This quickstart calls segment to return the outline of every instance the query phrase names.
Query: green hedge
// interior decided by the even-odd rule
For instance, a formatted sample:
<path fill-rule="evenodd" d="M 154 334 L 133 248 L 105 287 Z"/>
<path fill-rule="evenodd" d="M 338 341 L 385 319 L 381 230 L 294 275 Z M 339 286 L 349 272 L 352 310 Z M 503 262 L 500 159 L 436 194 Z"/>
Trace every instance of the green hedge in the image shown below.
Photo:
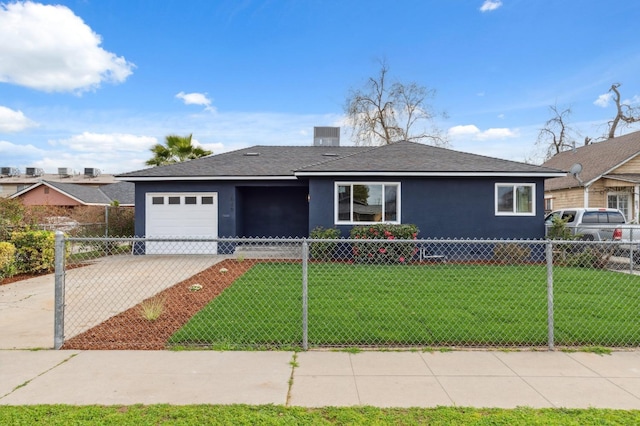
<path fill-rule="evenodd" d="M 16 250 L 15 246 L 11 243 L 7 242 L 0 242 L 0 279 L 13 276 L 16 272 L 16 267 L 15 256 Z"/>
<path fill-rule="evenodd" d="M 51 231 L 21 231 L 11 233 L 11 241 L 16 249 L 16 263 L 17 271 L 23 273 L 37 273 L 48 272 L 54 269 L 55 263 L 55 233 Z"/>
<path fill-rule="evenodd" d="M 310 244 L 310 253 L 312 258 L 318 260 L 329 261 L 333 259 L 334 254 L 337 244 L 336 242 L 315 242 Z M 310 239 L 336 239 L 340 238 L 340 231 L 336 228 L 324 228 L 320 226 L 313 229 L 310 234 Z"/>
<path fill-rule="evenodd" d="M 354 226 L 350 233 L 351 239 L 382 240 L 379 242 L 357 242 L 352 244 L 353 256 L 356 261 L 366 263 L 405 263 L 412 260 L 418 249 L 416 244 L 408 242 L 402 243 L 391 243 L 392 240 L 416 240 L 419 230 L 416 225 L 410 224 L 381 224 L 361 226 Z"/>

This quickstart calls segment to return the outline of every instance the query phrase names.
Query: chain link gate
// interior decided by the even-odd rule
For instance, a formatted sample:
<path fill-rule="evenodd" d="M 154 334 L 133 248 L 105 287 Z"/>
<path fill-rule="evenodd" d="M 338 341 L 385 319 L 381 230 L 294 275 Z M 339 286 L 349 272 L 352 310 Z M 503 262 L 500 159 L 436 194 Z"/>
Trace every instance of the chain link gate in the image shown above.
<path fill-rule="evenodd" d="M 58 233 L 56 241 L 56 290 L 55 347 L 83 349 L 153 349 L 176 348 L 242 349 L 302 349 L 328 347 L 405 348 L 446 347 L 518 348 L 529 347 L 638 347 L 640 340 L 640 278 L 632 255 L 615 242 L 482 240 L 230 239 L 67 238 Z M 146 254 L 145 247 L 152 241 L 155 255 Z M 206 253 L 181 255 L 185 248 Z"/>

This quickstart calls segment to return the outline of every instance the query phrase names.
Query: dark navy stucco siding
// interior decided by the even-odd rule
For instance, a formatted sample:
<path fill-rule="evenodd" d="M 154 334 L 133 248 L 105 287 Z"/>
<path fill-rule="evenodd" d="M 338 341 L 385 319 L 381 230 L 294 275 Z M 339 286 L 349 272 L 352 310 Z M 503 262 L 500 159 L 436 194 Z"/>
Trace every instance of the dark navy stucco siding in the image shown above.
<path fill-rule="evenodd" d="M 135 231 L 136 235 L 145 236 L 145 205 L 146 193 L 151 192 L 218 192 L 218 236 L 223 237 L 237 237 L 243 235 L 243 207 L 252 203 L 243 198 L 243 188 L 249 187 L 263 189 L 268 194 L 270 188 L 295 187 L 298 194 L 307 186 L 307 181 L 188 181 L 184 182 L 176 181 L 169 181 L 165 182 L 136 182 L 136 194 Z M 303 214 L 305 223 L 307 211 L 302 208 L 298 196 L 290 210 L 296 218 L 295 222 L 299 222 Z M 269 228 L 269 223 L 265 221 L 265 228 L 259 231 L 261 236 L 281 236 L 283 235 L 270 235 L 279 232 Z M 278 202 L 278 210 L 286 212 L 286 207 L 281 204 L 286 201 L 282 196 L 273 202 Z M 269 205 L 263 207 L 269 210 Z M 301 233 L 296 228 L 296 234 Z M 302 207 L 308 208 L 308 204 Z M 281 193 L 282 189 L 276 192 Z"/>
<path fill-rule="evenodd" d="M 508 178 L 426 178 L 422 179 L 410 178 L 399 179 L 387 178 L 376 181 L 401 183 L 401 222 L 416 224 L 420 230 L 419 238 L 472 238 L 537 239 L 544 237 L 544 194 L 543 179 L 525 178 L 514 179 Z M 298 201 L 289 205 L 298 222 L 308 213 L 308 232 L 318 226 L 334 227 L 334 178 L 326 178 L 307 181 L 239 181 L 145 182 L 136 182 L 136 235 L 145 236 L 145 196 L 146 192 L 218 192 L 219 217 L 218 232 L 221 237 L 234 237 L 243 235 L 243 208 L 253 205 L 243 198 L 243 187 L 261 187 L 268 193 L 269 188 L 292 186 L 300 188 L 308 186 L 309 202 L 307 211 Z M 536 216 L 495 216 L 495 182 L 506 183 L 536 183 Z M 279 228 L 266 224 L 260 235 L 279 236 L 271 234 Z M 287 209 L 285 196 L 277 199 L 279 210 Z M 346 238 L 352 226 L 342 224 L 339 229 Z M 357 181 L 357 179 L 345 178 L 337 181 Z M 365 179 L 368 183 L 376 179 Z"/>
<path fill-rule="evenodd" d="M 456 178 L 392 179 L 386 178 L 377 181 L 401 182 L 401 222 L 415 224 L 420 228 L 419 238 L 502 238 L 535 239 L 544 237 L 543 212 L 543 179 L 511 178 L 498 179 L 492 178 Z M 505 183 L 536 183 L 536 216 L 495 216 L 495 186 L 496 182 Z M 309 219 L 309 231 L 318 226 L 334 227 L 334 179 L 313 179 L 309 185 L 310 200 Z M 352 226 L 338 225 L 344 237 L 347 237 Z M 356 181 L 356 179 L 343 179 L 342 181 Z M 367 182 L 376 181 L 368 178 Z"/>

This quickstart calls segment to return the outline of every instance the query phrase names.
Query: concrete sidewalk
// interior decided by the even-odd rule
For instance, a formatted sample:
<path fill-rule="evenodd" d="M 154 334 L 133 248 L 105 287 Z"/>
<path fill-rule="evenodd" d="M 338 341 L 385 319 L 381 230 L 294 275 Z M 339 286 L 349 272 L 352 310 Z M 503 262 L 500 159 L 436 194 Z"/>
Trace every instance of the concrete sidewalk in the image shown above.
<path fill-rule="evenodd" d="M 541 407 L 640 409 L 640 352 L 616 352 L 608 356 L 589 353 L 471 351 L 437 352 L 364 352 L 353 354 L 345 352 L 312 351 L 295 354 L 291 352 L 139 351 L 37 351 L 1 350 L 0 355 L 0 405 L 55 404 L 89 404 L 118 405 L 167 403 L 172 404 L 274 404 L 312 407 L 366 405 L 385 407 L 410 407 L 460 406 L 513 408 L 518 406 Z"/>

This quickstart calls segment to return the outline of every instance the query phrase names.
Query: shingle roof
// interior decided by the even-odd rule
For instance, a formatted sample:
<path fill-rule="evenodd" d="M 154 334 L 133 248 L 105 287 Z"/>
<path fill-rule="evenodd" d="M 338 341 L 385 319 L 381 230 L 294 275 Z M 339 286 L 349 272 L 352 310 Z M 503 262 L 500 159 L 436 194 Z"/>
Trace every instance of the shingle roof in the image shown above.
<path fill-rule="evenodd" d="M 135 205 L 135 184 L 130 182 L 118 182 L 116 183 L 102 186 L 98 188 L 101 191 L 112 201 L 118 201 L 119 205 Z"/>
<path fill-rule="evenodd" d="M 46 185 L 85 204 L 100 205 L 109 205 L 116 199 L 120 205 L 135 205 L 135 184 L 128 182 L 119 182 L 99 187 L 69 183 L 54 182 L 43 180 L 11 196 L 15 197 L 27 192 L 41 185 Z"/>
<path fill-rule="evenodd" d="M 294 176 L 294 171 L 305 166 L 317 163 L 328 158 L 325 154 L 337 153 L 342 156 L 371 148 L 353 147 L 288 146 L 255 146 L 248 148 L 164 166 L 153 167 L 116 176 L 121 179 L 140 177 L 234 177 L 273 177 Z"/>
<path fill-rule="evenodd" d="M 584 183 L 588 184 L 600 178 L 626 162 L 640 154 L 640 132 L 629 133 L 629 134 L 581 147 L 572 150 L 559 153 L 548 160 L 541 166 L 565 170 L 569 170 L 573 164 L 580 163 L 582 167 L 582 171 L 579 176 Z M 545 190 L 556 190 L 581 186 L 578 180 L 569 174 L 568 176 L 549 179 L 545 181 Z"/>
<path fill-rule="evenodd" d="M 341 173 L 345 172 L 426 173 L 436 174 L 441 173 L 503 173 L 526 174 L 535 173 L 546 174 L 559 172 L 550 168 L 543 168 L 539 166 L 446 149 L 413 142 L 403 141 L 370 149 L 366 151 L 324 162 L 298 170 L 298 174 L 304 174 L 318 172 L 332 172 Z"/>
<path fill-rule="evenodd" d="M 170 165 L 150 168 L 119 175 L 118 178 L 123 180 L 154 179 L 198 178 L 269 177 L 290 177 L 320 174 L 342 174 L 350 172 L 363 174 L 390 173 L 414 173 L 445 174 L 450 173 L 489 174 L 493 173 L 522 174 L 531 174 L 557 176 L 558 170 L 522 163 L 455 151 L 411 142 L 398 142 L 393 144 L 375 147 L 266 146 L 258 146 Z"/>
<path fill-rule="evenodd" d="M 79 200 L 86 204 L 110 204 L 111 200 L 102 192 L 98 188 L 82 185 L 66 183 L 43 181 L 43 183 Z"/>

